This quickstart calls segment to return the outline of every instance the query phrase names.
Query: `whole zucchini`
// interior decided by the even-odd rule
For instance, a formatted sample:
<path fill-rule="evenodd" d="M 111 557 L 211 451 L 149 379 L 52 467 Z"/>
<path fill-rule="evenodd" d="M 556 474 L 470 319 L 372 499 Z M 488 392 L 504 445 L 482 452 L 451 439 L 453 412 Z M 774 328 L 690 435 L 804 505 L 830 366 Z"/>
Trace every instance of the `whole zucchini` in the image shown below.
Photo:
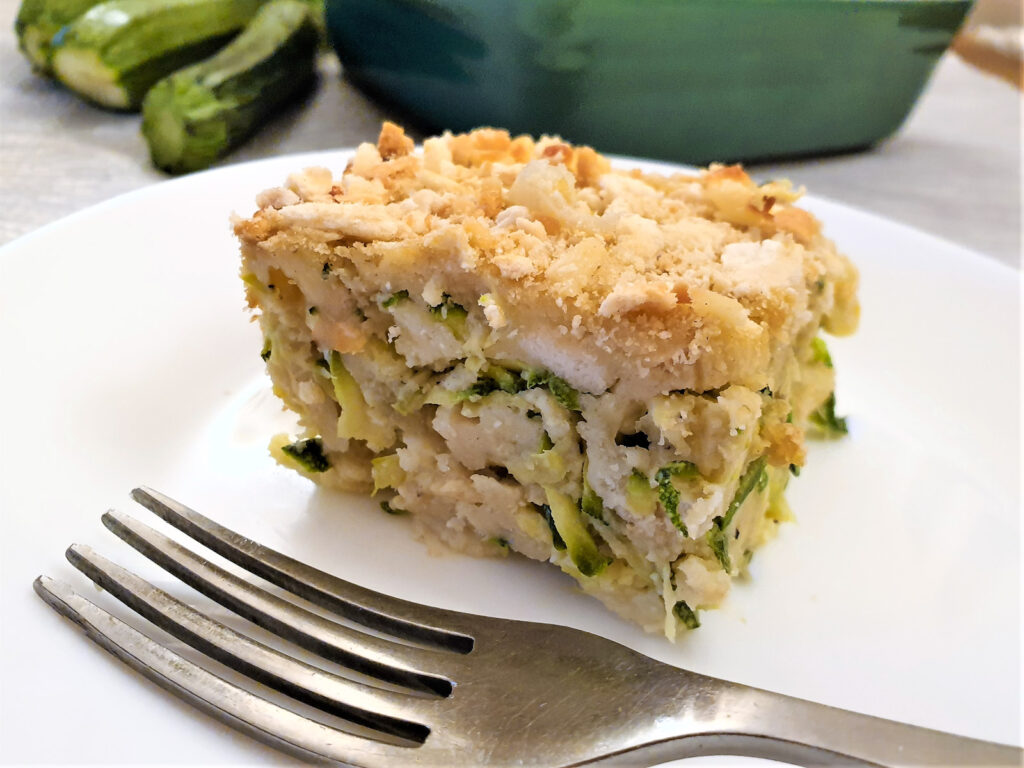
<path fill-rule="evenodd" d="M 60 29 L 80 16 L 101 0 L 22 0 L 14 25 L 20 48 L 29 60 L 34 70 L 43 74 L 51 74 L 51 42 L 54 36 Z"/>
<path fill-rule="evenodd" d="M 175 70 L 205 58 L 221 47 L 251 19 L 261 5 L 261 0 L 107 0 L 95 6 L 60 31 L 53 40 L 53 68 L 58 79 L 79 95 L 107 108 L 136 111 L 151 85 Z"/>
<path fill-rule="evenodd" d="M 308 4 L 299 0 L 272 0 L 263 6 L 242 33 L 218 53 L 209 59 L 174 73 L 155 85 L 144 99 L 142 131 L 148 143 L 153 161 L 159 167 L 174 174 L 203 169 L 249 137 L 277 108 L 307 91 L 316 79 L 316 58 L 319 36 L 314 17 Z"/>

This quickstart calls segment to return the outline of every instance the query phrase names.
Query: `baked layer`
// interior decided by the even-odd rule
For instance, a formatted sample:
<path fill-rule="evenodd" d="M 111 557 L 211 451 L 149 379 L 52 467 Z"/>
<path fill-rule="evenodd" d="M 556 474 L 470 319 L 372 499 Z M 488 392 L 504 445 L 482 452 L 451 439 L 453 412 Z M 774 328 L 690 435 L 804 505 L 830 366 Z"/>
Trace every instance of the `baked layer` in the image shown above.
<path fill-rule="evenodd" d="M 466 308 L 488 296 L 489 347 L 505 357 L 541 356 L 550 370 L 596 393 L 620 383 L 648 394 L 679 388 L 702 391 L 733 384 L 776 388 L 792 348 L 806 344 L 821 325 L 835 333 L 850 332 L 857 323 L 856 271 L 820 233 L 816 219 L 793 204 L 798 194 L 784 181 L 758 186 L 738 167 L 716 167 L 697 174 L 666 177 L 633 171 L 611 172 L 605 159 L 586 147 L 574 148 L 549 137 L 536 142 L 490 130 L 426 140 L 418 155 L 397 128 L 386 126 L 378 146 L 363 144 L 339 180 L 322 168 L 293 175 L 284 188 L 263 193 L 256 216 L 237 227 L 242 240 L 283 252 L 301 247 L 321 254 L 333 269 L 352 264 L 366 288 L 409 291 L 434 304 L 442 291 Z M 332 320 L 349 324 L 351 350 L 365 342 L 367 331 L 347 315 Z"/>
<path fill-rule="evenodd" d="M 835 428 L 832 367 L 817 331 L 847 332 L 856 324 L 856 271 L 820 234 L 816 220 L 791 204 L 796 197 L 787 184 L 757 186 L 738 168 L 714 168 L 696 175 L 666 177 L 610 170 L 604 157 L 553 139 L 532 140 L 491 130 L 427 140 L 420 155 L 396 127 L 386 125 L 377 146 L 364 144 L 339 180 L 323 169 L 309 169 L 260 197 L 261 209 L 237 225 L 249 302 L 259 313 L 268 365 L 276 390 L 307 428 L 301 441 L 280 437 L 272 447 L 277 457 L 321 483 L 388 494 L 387 508 L 410 511 L 420 532 L 464 552 L 499 555 L 511 550 L 557 564 L 616 611 L 652 630 L 693 626 L 699 609 L 717 605 L 752 553 L 787 514 L 782 493 L 791 470 L 804 462 L 803 434 L 808 423 Z"/>

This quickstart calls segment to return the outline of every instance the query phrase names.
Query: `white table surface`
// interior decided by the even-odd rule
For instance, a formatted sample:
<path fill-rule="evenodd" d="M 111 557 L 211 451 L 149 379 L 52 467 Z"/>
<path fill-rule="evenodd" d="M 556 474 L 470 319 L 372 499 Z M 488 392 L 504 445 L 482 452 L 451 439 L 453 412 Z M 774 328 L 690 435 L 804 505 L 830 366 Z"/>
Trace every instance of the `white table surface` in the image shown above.
<path fill-rule="evenodd" d="M 875 212 L 966 246 L 1011 265 L 1019 266 L 1021 237 L 1021 201 L 1020 94 L 1008 84 L 981 73 L 947 53 L 906 125 L 895 137 L 872 150 L 849 155 L 756 166 L 750 170 L 758 179 L 785 175 L 814 194 Z M 107 113 L 88 105 L 51 82 L 34 75 L 18 51 L 12 27 L 19 0 L 0 0 L 0 244 L 87 206 L 167 178 L 150 166 L 137 116 Z M 387 112 L 340 77 L 337 61 L 325 55 L 321 85 L 310 101 L 284 116 L 224 162 L 237 162 L 281 154 L 349 146 L 374 138 Z"/>

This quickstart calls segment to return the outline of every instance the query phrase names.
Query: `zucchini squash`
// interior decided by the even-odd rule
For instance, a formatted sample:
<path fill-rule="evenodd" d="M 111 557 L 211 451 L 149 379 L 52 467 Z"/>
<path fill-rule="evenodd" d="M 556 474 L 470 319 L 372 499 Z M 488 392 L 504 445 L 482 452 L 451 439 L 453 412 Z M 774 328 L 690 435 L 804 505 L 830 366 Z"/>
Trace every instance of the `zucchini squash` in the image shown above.
<path fill-rule="evenodd" d="M 150 87 L 168 74 L 211 55 L 238 33 L 259 9 L 262 0 L 105 0 L 63 28 L 53 39 L 53 70 L 58 79 L 76 93 L 101 106 L 119 110 L 137 111 Z"/>
<path fill-rule="evenodd" d="M 173 174 L 203 169 L 248 138 L 279 107 L 306 92 L 315 82 L 319 35 L 310 5 L 300 0 L 272 0 L 263 6 L 242 33 L 212 58 L 176 72 L 155 85 L 144 99 L 142 131 L 147 141 L 154 164 Z M 346 403 L 345 414 L 351 412 Z"/>
<path fill-rule="evenodd" d="M 97 4 L 101 0 L 23 0 L 19 8 L 14 27 L 20 48 L 30 62 L 34 70 L 41 74 L 51 74 L 51 40 L 63 27 L 76 19 Z"/>

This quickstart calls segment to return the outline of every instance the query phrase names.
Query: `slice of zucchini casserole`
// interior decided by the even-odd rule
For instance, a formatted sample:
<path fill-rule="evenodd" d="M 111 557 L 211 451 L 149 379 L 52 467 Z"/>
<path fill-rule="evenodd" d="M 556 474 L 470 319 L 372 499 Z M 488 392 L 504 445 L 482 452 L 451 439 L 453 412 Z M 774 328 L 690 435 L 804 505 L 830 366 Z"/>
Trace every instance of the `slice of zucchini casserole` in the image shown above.
<path fill-rule="evenodd" d="M 280 462 L 329 487 L 375 493 L 386 512 L 409 512 L 420 536 L 478 556 L 515 553 L 554 563 L 618 614 L 669 636 L 699 625 L 698 611 L 719 605 L 756 550 L 788 515 L 783 490 L 805 460 L 804 432 L 845 432 L 834 411 L 834 372 L 819 330 L 848 334 L 857 324 L 856 270 L 820 232 L 818 220 L 793 204 L 799 195 L 786 181 L 757 185 L 736 165 L 668 176 L 617 170 L 592 149 L 490 129 L 427 139 L 419 152 L 398 126 L 385 124 L 377 144 L 362 144 L 339 177 L 321 168 L 309 168 L 259 196 L 257 213 L 236 223 L 248 303 L 258 316 L 265 340 L 262 353 L 277 394 L 299 417 L 305 434 L 274 437 L 270 450 Z"/>

